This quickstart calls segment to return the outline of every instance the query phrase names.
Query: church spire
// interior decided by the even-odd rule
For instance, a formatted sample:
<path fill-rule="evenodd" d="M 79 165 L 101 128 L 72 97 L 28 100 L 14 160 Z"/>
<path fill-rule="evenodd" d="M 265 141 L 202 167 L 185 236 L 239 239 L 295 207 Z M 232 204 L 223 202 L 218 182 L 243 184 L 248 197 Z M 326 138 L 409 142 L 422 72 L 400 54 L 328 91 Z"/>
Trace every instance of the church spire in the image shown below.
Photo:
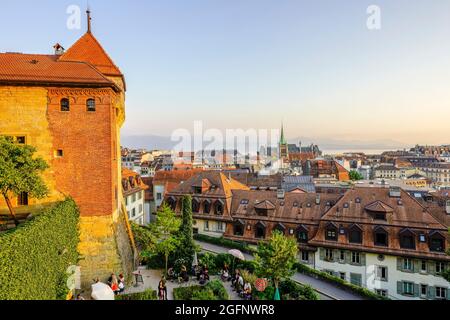
<path fill-rule="evenodd" d="M 284 134 L 284 125 L 282 122 L 281 129 L 281 134 L 280 141 L 280 145 L 284 145 L 286 144 L 286 140 Z"/>
<path fill-rule="evenodd" d="M 87 25 L 88 27 L 87 32 L 90 33 L 91 33 L 91 12 L 89 6 L 86 12 L 87 16 Z"/>

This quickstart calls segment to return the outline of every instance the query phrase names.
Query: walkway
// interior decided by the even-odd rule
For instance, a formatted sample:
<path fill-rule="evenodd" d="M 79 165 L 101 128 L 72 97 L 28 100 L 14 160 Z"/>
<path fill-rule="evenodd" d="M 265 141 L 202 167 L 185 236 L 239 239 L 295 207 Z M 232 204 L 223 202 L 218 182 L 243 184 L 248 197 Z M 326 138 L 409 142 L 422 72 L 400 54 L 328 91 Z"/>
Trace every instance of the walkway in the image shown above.
<path fill-rule="evenodd" d="M 325 281 L 314 277 L 297 272 L 291 278 L 295 281 L 301 284 L 309 285 L 316 290 L 319 294 L 321 300 L 364 300 L 364 298 L 356 294 L 349 291 L 344 290 Z M 229 249 L 216 245 L 198 241 L 195 242 L 205 251 L 208 251 L 214 253 L 227 253 Z M 247 260 L 252 260 L 255 258 L 253 256 L 248 254 L 243 254 Z"/>

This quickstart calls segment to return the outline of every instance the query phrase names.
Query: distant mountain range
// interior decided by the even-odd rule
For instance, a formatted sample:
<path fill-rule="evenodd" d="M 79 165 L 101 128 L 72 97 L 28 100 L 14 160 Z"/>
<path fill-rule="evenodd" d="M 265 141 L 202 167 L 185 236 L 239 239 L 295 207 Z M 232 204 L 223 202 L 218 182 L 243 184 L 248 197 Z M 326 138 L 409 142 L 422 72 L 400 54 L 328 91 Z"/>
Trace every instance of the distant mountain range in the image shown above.
<path fill-rule="evenodd" d="M 312 143 L 317 144 L 325 153 L 329 153 L 349 151 L 358 151 L 365 152 L 372 151 L 376 152 L 386 150 L 400 150 L 412 148 L 412 146 L 393 140 L 370 140 L 366 141 L 356 140 L 345 140 L 330 138 L 322 138 L 300 137 L 295 139 L 289 139 L 288 142 L 297 144 L 301 141 L 303 146 L 309 145 Z M 135 149 L 146 148 L 144 149 L 153 150 L 157 149 L 162 150 L 171 150 L 177 143 L 172 142 L 170 137 L 151 135 L 136 135 L 128 136 L 124 135 L 122 138 L 122 146 Z"/>

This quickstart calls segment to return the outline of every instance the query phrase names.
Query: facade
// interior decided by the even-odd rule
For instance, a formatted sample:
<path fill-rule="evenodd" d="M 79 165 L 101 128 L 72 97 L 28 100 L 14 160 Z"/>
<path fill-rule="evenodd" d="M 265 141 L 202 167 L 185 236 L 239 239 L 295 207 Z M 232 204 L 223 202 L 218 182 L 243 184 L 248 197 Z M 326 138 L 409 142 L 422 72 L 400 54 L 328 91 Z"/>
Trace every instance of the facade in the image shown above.
<path fill-rule="evenodd" d="M 142 225 L 146 224 L 145 209 L 145 191 L 150 188 L 145 184 L 140 176 L 135 172 L 125 168 L 122 168 L 122 179 L 123 197 L 124 195 L 126 209 L 129 221 L 137 224 Z"/>
<path fill-rule="evenodd" d="M 450 187 L 450 163 L 441 163 L 437 162 L 439 163 L 422 164 L 419 168 L 426 176 L 428 178 L 432 181 L 435 186 L 440 187 Z"/>
<path fill-rule="evenodd" d="M 350 181 L 349 173 L 350 172 L 337 162 L 338 161 L 330 160 L 316 159 L 318 160 L 307 160 L 302 163 L 303 174 L 308 176 L 312 176 L 316 179 L 326 178 L 325 179 L 330 178 L 336 181 Z"/>
<path fill-rule="evenodd" d="M 31 212 L 53 202 L 61 200 L 68 195 L 72 197 L 79 207 L 81 215 L 79 252 L 82 258 L 80 262 L 82 281 L 83 286 L 89 286 L 93 278 L 104 278 L 114 272 L 131 273 L 134 262 L 131 233 L 126 232 L 128 226 L 123 208 L 120 165 L 120 137 L 119 132 L 125 117 L 125 81 L 123 75 L 104 50 L 92 33 L 89 20 L 89 30 L 67 51 L 58 50 L 54 55 L 8 53 L 0 53 L 0 135 L 11 136 L 19 143 L 29 144 L 37 148 L 37 155 L 43 157 L 51 168 L 42 175 L 50 191 L 50 196 L 41 200 L 31 199 L 19 210 Z M 7 207 L 0 199 L 0 211 Z"/>

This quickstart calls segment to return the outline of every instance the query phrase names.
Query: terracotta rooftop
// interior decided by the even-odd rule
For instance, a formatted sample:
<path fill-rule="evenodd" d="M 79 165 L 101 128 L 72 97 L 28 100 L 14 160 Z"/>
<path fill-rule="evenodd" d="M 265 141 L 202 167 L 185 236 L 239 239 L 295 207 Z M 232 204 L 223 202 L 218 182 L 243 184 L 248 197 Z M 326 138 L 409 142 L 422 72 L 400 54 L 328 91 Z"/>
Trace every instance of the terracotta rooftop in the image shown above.
<path fill-rule="evenodd" d="M 91 32 L 87 32 L 71 47 L 59 58 L 59 61 L 80 61 L 87 62 L 91 64 L 96 67 L 99 71 L 105 75 L 112 76 L 122 76 L 121 72 Z"/>
<path fill-rule="evenodd" d="M 54 55 L 25 54 L 17 53 L 0 53 L 0 82 L 17 83 L 21 84 L 40 83 L 45 83 L 51 85 L 56 85 L 60 84 L 69 85 L 83 85 L 99 87 L 116 87 L 114 83 L 108 79 L 94 67 L 90 64 L 86 62 L 63 61 L 58 61 L 58 56 Z"/>

